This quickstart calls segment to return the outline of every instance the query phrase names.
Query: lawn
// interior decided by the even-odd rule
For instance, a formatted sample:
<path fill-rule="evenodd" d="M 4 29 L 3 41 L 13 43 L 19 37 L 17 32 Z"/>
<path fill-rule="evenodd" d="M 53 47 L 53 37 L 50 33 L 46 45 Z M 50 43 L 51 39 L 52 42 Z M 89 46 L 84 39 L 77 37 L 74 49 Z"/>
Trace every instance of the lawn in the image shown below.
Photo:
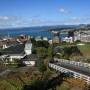
<path fill-rule="evenodd" d="M 83 56 L 88 57 L 90 57 L 90 43 L 85 43 L 85 45 L 81 45 L 71 44 L 60 45 L 60 48 L 70 47 L 75 46 L 77 46 L 78 50 L 79 49 Z"/>
<path fill-rule="evenodd" d="M 0 90 L 17 90 L 17 88 L 12 85 L 5 80 L 0 80 Z M 18 88 L 18 90 L 19 90 L 19 89 Z"/>
<path fill-rule="evenodd" d="M 83 55 L 84 56 L 88 56 L 89 58 L 90 54 L 90 44 L 87 44 L 83 45 L 79 45 L 77 46 L 80 51 Z"/>
<path fill-rule="evenodd" d="M 62 85 L 57 87 L 57 90 L 70 90 L 69 84 L 67 82 L 63 82 L 63 84 Z"/>

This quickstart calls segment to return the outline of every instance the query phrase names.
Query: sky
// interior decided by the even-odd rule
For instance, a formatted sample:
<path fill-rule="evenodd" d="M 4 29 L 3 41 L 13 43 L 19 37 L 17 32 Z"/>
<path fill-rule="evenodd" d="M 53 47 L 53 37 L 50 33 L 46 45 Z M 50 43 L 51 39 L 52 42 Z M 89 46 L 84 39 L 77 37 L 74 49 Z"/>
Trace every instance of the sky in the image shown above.
<path fill-rule="evenodd" d="M 38 26 L 55 25 L 66 25 L 83 24 L 89 24 L 90 22 L 90 0 L 0 0 L 0 28 L 4 28 L 21 27 L 25 27 Z"/>

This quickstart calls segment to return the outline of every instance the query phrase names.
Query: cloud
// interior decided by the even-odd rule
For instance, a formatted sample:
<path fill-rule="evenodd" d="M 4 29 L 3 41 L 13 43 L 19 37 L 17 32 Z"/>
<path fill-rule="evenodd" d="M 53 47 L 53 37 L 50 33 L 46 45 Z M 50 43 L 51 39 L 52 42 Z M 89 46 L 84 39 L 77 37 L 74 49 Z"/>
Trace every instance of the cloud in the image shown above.
<path fill-rule="evenodd" d="M 62 14 L 69 14 L 71 12 L 63 8 L 59 8 L 59 12 Z"/>
<path fill-rule="evenodd" d="M 37 26 L 50 25 L 56 25 L 54 24 L 58 25 L 56 24 L 61 24 L 61 21 L 57 20 L 53 20 L 41 19 L 32 19 L 30 23 L 30 25 Z"/>
<path fill-rule="evenodd" d="M 0 16 L 0 28 L 9 28 L 18 27 L 22 27 L 27 26 L 29 22 L 27 21 L 29 20 L 24 20 L 23 18 L 15 16 Z"/>
<path fill-rule="evenodd" d="M 16 23 L 17 19 L 17 17 L 13 16 L 0 16 L 0 28 L 4 28 L 13 27 L 13 23 Z"/>
<path fill-rule="evenodd" d="M 58 20 L 54 20 L 44 19 L 40 19 L 40 17 L 35 17 L 26 19 L 24 18 L 13 16 L 0 16 L 0 28 L 6 28 L 21 27 L 25 27 L 36 26 L 51 25 L 57 25 L 70 24 L 68 25 L 72 24 L 70 25 L 75 24 L 86 24 L 90 23 L 90 17 L 71 17 L 70 19 L 70 17 L 66 19 Z M 61 11 L 64 12 L 63 8 Z"/>
<path fill-rule="evenodd" d="M 41 20 L 40 22 L 39 19 L 36 19 L 37 18 L 40 16 L 33 16 L 27 19 L 25 18 L 14 16 L 0 16 L 0 28 L 7 28 L 20 27 L 29 27 L 35 25 L 40 25 L 40 24 L 45 22 Z M 31 19 L 34 18 L 35 18 L 35 19 Z"/>
<path fill-rule="evenodd" d="M 10 18 L 7 16 L 0 16 L 0 20 L 8 20 Z"/>
<path fill-rule="evenodd" d="M 60 8 L 59 11 L 62 13 L 66 12 L 64 8 Z"/>
<path fill-rule="evenodd" d="M 74 24 L 76 23 L 77 24 L 88 24 L 89 23 L 90 25 L 90 17 L 73 17 L 69 19 L 71 20 L 70 21 Z"/>

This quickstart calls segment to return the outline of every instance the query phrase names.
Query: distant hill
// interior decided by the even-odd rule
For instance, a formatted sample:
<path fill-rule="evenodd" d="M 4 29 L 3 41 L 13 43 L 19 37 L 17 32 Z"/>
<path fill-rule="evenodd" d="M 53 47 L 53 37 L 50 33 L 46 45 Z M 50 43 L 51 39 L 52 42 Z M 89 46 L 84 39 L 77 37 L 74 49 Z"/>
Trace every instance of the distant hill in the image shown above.
<path fill-rule="evenodd" d="M 78 25 L 59 25 L 47 26 L 39 26 L 29 27 L 25 27 L 13 28 L 0 28 L 0 30 L 18 30 L 16 29 L 21 30 L 26 30 L 24 29 L 28 30 L 33 29 L 37 29 L 41 30 L 44 29 L 45 30 L 58 28 L 62 29 L 67 28 L 82 28 L 83 27 L 84 29 L 85 26 L 90 27 L 89 23 L 88 25 L 84 24 L 80 24 Z"/>

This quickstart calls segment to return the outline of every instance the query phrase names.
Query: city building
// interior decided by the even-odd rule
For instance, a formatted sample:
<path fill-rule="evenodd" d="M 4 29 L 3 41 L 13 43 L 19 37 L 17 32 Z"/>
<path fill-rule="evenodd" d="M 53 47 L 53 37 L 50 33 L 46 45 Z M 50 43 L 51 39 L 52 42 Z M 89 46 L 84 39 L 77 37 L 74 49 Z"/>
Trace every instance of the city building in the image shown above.
<path fill-rule="evenodd" d="M 38 36 L 34 39 L 37 41 L 42 41 L 42 40 L 41 36 Z"/>
<path fill-rule="evenodd" d="M 48 41 L 48 38 L 47 37 L 43 37 L 44 42 L 45 41 Z"/>
<path fill-rule="evenodd" d="M 9 47 L 18 43 L 15 38 L 10 38 L 12 39 L 4 39 L 0 40 L 0 47 L 1 49 L 5 49 Z"/>
<path fill-rule="evenodd" d="M 53 44 L 52 40 L 49 40 L 48 42 L 49 44 Z"/>
<path fill-rule="evenodd" d="M 60 43 L 60 32 L 58 31 L 52 31 L 50 32 L 54 35 L 53 36 L 52 40 L 53 44 L 57 44 Z"/>
<path fill-rule="evenodd" d="M 86 30 L 82 31 L 76 31 L 74 35 L 74 41 L 80 40 L 82 42 L 90 42 L 90 30 Z"/>
<path fill-rule="evenodd" d="M 25 66 L 35 66 L 36 64 L 36 62 L 38 59 L 37 55 L 33 54 L 29 55 L 27 55 L 23 58 L 21 60 L 21 64 Z"/>
<path fill-rule="evenodd" d="M 73 43 L 73 37 L 64 37 L 62 40 L 63 42 L 72 43 Z"/>

